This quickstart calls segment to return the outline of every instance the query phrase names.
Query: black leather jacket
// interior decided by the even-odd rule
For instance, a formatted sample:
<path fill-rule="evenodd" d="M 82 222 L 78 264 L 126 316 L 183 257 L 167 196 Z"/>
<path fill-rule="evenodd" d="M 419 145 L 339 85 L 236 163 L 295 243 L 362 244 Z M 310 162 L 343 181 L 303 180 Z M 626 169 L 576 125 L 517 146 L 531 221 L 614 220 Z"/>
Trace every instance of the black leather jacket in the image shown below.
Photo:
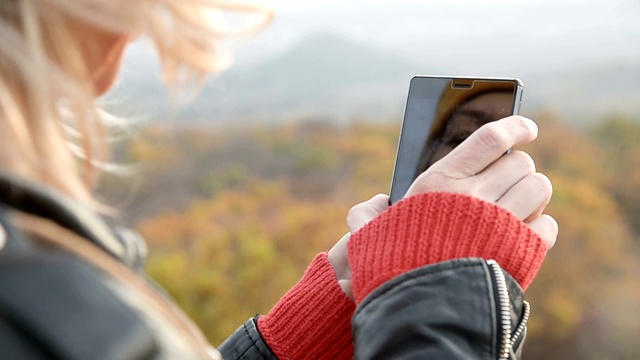
<path fill-rule="evenodd" d="M 150 307 L 129 287 L 117 282 L 86 262 L 64 251 L 48 246 L 12 224 L 16 213 L 26 213 L 55 223 L 73 232 L 133 269 L 141 269 L 146 252 L 144 243 L 130 233 L 106 225 L 103 220 L 65 198 L 42 188 L 0 172 L 0 222 L 6 234 L 6 244 L 0 251 L 0 357 L 14 359 L 180 359 L 201 358 L 199 354 L 188 349 L 188 342 L 173 325 Z M 522 347 L 529 310 L 519 285 L 494 262 L 480 259 L 459 259 L 420 268 L 393 279 L 371 293 L 356 310 L 352 322 L 356 359 L 518 359 Z M 276 359 L 256 328 L 256 318 L 251 318 L 218 348 L 224 359 Z"/>
<path fill-rule="evenodd" d="M 393 279 L 374 291 L 357 309 L 352 322 L 357 359 L 390 358 L 451 359 L 516 359 L 520 357 L 530 306 L 525 302 L 519 285 L 494 262 L 480 259 L 459 259 L 420 268 Z"/>
<path fill-rule="evenodd" d="M 20 360 L 57 359 L 99 360 L 168 359 L 215 359 L 218 354 L 210 350 L 199 335 L 163 292 L 146 279 L 141 272 L 146 254 L 145 244 L 135 233 L 110 226 L 100 217 L 62 195 L 0 171 L 0 282 L 0 359 Z M 65 248 L 61 243 L 72 244 L 103 256 L 100 264 L 115 264 L 115 271 L 109 272 L 96 261 L 99 257 L 87 258 L 74 253 L 72 248 Z"/>
<path fill-rule="evenodd" d="M 356 310 L 352 322 L 356 359 L 519 359 L 526 333 L 526 324 L 529 314 L 529 305 L 523 298 L 523 293 L 517 282 L 494 262 L 475 258 L 453 260 L 419 268 L 389 281 L 369 295 Z M 261 339 L 254 319 L 250 319 L 219 347 L 225 359 L 277 359 Z"/>

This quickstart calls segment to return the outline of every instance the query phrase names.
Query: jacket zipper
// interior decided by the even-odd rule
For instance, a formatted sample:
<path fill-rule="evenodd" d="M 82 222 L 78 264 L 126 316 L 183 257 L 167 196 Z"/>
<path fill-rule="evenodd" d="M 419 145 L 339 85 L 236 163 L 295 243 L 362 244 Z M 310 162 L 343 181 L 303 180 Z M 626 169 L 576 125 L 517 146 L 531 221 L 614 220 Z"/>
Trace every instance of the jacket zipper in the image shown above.
<path fill-rule="evenodd" d="M 497 295 L 498 304 L 497 318 L 498 316 L 497 322 L 500 328 L 498 329 L 501 331 L 499 345 L 498 359 L 502 360 L 506 360 L 510 357 L 511 348 L 513 344 L 511 340 L 511 306 L 505 277 L 499 264 L 494 260 L 487 260 L 487 264 L 491 270 L 490 273 L 494 291 Z"/>
<path fill-rule="evenodd" d="M 523 316 L 521 321 L 513 336 L 511 338 L 511 347 L 513 348 L 515 345 L 517 341 L 522 334 L 525 328 L 529 318 L 530 314 L 530 310 L 531 308 L 529 302 L 525 300 L 523 303 L 524 309 Z"/>

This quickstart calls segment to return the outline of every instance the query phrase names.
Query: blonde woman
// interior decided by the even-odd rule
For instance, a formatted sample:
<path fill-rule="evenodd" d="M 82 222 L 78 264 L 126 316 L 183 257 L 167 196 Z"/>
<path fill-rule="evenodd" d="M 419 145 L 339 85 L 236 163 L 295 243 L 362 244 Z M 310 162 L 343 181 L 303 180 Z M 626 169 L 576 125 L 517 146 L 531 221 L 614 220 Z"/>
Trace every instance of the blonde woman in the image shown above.
<path fill-rule="evenodd" d="M 144 243 L 130 233 L 107 225 L 99 215 L 101 206 L 92 198 L 92 187 L 99 170 L 109 159 L 103 115 L 94 101 L 115 82 L 127 43 L 140 35 L 152 40 L 162 61 L 166 81 L 171 86 L 200 81 L 205 74 L 225 68 L 230 61 L 222 42 L 233 32 L 220 22 L 219 11 L 245 11 L 263 15 L 265 23 L 272 14 L 258 8 L 210 0 L 1 0 L 0 9 L 0 357 L 10 359 L 191 359 L 212 358 L 239 359 L 327 359 L 412 357 L 481 359 L 515 357 L 521 348 L 529 308 L 521 294 L 531 282 L 558 233 L 554 219 L 542 213 L 551 195 L 551 183 L 536 171 L 530 156 L 518 151 L 502 156 L 508 148 L 535 140 L 537 128 L 531 120 L 513 116 L 484 126 L 415 181 L 404 200 L 389 208 L 385 194 L 355 206 L 346 218 L 351 231 L 329 251 L 316 256 L 300 281 L 264 316 L 250 319 L 215 351 L 185 315 L 161 292 L 147 282 L 140 268 L 145 255 Z"/>

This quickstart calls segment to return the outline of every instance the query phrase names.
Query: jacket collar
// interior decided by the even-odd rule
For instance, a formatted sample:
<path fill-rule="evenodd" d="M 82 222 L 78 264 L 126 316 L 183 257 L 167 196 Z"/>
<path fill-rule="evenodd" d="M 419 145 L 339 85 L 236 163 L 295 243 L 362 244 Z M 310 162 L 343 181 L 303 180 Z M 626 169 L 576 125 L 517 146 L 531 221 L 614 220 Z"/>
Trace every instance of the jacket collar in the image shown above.
<path fill-rule="evenodd" d="M 0 169 L 0 202 L 16 210 L 53 221 L 77 233 L 111 255 L 128 265 L 139 270 L 142 266 L 147 254 L 146 246 L 140 237 L 133 231 L 109 226 L 104 219 L 88 208 L 54 190 L 9 173 Z"/>

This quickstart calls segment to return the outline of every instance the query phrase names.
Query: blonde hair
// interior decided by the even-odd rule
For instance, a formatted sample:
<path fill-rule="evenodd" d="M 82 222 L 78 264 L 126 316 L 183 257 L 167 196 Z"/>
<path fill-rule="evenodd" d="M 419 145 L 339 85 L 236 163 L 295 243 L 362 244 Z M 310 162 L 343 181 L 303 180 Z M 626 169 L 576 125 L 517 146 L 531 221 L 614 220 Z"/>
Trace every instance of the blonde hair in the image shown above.
<path fill-rule="evenodd" d="M 205 74 L 223 69 L 231 63 L 224 41 L 230 36 L 248 35 L 269 22 L 272 16 L 270 11 L 258 7 L 211 0 L 1 0 L 0 5 L 0 167 L 21 176 L 57 189 L 83 203 L 95 206 L 91 192 L 100 164 L 105 164 L 110 159 L 103 113 L 96 103 L 94 85 L 86 63 L 87 44 L 82 42 L 76 32 L 78 23 L 110 33 L 145 36 L 152 41 L 160 56 L 166 82 L 170 85 L 193 81 L 201 81 Z M 255 23 L 233 30 L 218 19 L 223 11 L 246 12 L 262 16 Z"/>

